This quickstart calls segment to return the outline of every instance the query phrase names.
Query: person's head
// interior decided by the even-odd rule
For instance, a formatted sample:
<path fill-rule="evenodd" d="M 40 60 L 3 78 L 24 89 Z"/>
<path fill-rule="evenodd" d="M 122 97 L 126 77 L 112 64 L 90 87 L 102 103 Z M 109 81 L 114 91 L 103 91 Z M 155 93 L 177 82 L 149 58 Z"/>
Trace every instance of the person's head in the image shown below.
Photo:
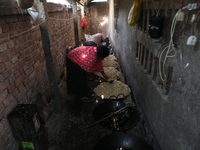
<path fill-rule="evenodd" d="M 99 45 L 97 48 L 98 59 L 101 60 L 102 60 L 109 55 L 109 50 L 107 46 L 103 45 Z"/>

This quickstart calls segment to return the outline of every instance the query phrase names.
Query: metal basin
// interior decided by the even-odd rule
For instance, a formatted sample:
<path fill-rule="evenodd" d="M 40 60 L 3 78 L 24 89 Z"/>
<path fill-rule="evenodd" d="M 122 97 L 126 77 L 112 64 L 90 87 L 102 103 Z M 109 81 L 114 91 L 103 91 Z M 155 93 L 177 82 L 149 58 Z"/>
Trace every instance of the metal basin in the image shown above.
<path fill-rule="evenodd" d="M 147 144 L 144 140 L 133 135 L 122 133 L 114 133 L 114 134 L 107 136 L 103 138 L 94 146 L 93 150 L 153 150 L 153 148 Z"/>
<path fill-rule="evenodd" d="M 135 107 L 127 107 L 124 102 L 120 101 L 110 101 L 100 104 L 94 108 L 93 112 L 93 116 L 96 121 L 103 120 L 98 124 L 101 125 L 109 130 L 114 131 L 124 131 L 129 129 L 135 126 L 139 121 L 140 117 L 139 113 L 136 109 Z M 118 111 L 122 109 L 124 110 L 122 111 Z M 110 116 L 109 118 L 107 117 Z M 119 113 L 116 113 L 117 112 Z"/>

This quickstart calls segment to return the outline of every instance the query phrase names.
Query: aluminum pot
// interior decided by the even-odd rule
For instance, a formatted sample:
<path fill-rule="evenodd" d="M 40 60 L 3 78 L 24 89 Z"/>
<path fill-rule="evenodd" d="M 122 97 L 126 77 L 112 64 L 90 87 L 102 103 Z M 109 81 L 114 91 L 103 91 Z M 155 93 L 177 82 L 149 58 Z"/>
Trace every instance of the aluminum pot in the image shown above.
<path fill-rule="evenodd" d="M 18 2 L 19 7 L 23 9 L 26 9 L 32 7 L 34 3 L 34 0 L 17 0 Z"/>

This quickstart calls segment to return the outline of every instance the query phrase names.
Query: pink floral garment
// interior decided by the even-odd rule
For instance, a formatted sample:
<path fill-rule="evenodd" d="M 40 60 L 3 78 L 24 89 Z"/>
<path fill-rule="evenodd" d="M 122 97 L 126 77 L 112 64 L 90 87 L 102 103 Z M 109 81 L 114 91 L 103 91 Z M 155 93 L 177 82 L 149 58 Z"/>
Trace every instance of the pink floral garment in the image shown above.
<path fill-rule="evenodd" d="M 69 52 L 69 54 L 67 55 L 69 59 L 76 63 L 77 64 L 83 69 L 88 72 L 102 72 L 103 70 L 103 64 L 101 60 L 98 60 L 97 55 L 97 49 L 96 47 L 84 46 L 80 46 L 82 47 L 78 47 Z"/>

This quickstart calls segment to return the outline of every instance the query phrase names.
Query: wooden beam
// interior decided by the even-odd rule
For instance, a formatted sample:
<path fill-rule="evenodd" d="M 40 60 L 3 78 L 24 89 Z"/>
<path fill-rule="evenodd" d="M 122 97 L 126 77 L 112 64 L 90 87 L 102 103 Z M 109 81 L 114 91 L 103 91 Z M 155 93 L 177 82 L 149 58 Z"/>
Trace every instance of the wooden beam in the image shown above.
<path fill-rule="evenodd" d="M 52 100 L 55 113 L 59 113 L 58 114 L 62 112 L 61 98 L 60 97 L 59 90 L 56 78 L 55 77 L 54 67 L 53 58 L 51 51 L 51 40 L 50 28 L 48 22 L 48 17 L 47 4 L 46 0 L 35 0 L 35 6 L 37 10 L 39 13 L 38 19 L 40 24 L 40 28 L 42 39 L 42 43 L 45 56 L 46 60 L 47 71 L 50 85 L 51 91 Z"/>
<path fill-rule="evenodd" d="M 77 7 L 76 2 L 73 1 L 73 11 L 74 23 L 74 27 L 75 41 L 75 46 L 78 47 L 79 45 L 78 31 L 78 20 L 77 11 Z"/>

